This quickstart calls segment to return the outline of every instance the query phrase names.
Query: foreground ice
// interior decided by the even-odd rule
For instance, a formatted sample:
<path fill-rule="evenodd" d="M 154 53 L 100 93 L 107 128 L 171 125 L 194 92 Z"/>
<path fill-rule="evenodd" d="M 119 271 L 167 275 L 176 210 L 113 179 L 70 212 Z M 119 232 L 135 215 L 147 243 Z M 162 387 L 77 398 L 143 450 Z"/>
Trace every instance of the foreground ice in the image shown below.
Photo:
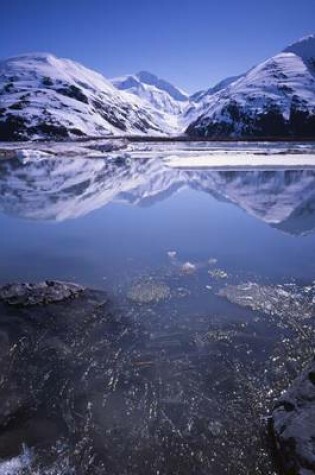
<path fill-rule="evenodd" d="M 315 167 L 315 142 L 208 142 L 162 141 L 158 142 L 150 141 L 133 141 L 127 138 L 121 139 L 107 139 L 55 142 L 44 141 L 40 142 L 24 142 L 0 143 L 0 158 L 18 158 L 23 161 L 34 160 L 51 156 L 66 157 L 109 158 L 120 156 L 131 159 L 148 158 L 162 158 L 168 166 L 178 168 L 196 168 L 265 167 L 302 166 Z"/>

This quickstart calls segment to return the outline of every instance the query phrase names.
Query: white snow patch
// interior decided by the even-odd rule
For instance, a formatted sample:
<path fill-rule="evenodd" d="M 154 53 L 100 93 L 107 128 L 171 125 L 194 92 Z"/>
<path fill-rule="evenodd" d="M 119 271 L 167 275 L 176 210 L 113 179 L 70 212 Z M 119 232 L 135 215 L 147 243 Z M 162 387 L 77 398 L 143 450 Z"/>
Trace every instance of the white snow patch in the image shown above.
<path fill-rule="evenodd" d="M 212 169 L 213 168 L 260 168 L 266 168 L 270 169 L 282 167 L 288 168 L 293 167 L 303 168 L 304 167 L 315 167 L 315 154 L 276 154 L 260 155 L 252 153 L 235 153 L 217 152 L 212 154 L 188 155 L 170 155 L 164 158 L 166 165 L 172 168 L 183 168 L 187 169 L 202 168 Z"/>

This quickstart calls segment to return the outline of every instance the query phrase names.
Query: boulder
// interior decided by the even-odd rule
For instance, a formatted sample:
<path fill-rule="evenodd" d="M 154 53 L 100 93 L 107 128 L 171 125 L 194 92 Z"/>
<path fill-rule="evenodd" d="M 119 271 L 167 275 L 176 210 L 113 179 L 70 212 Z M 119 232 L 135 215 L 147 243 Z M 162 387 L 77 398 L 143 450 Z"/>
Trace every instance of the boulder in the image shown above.
<path fill-rule="evenodd" d="M 8 284 L 0 288 L 0 300 L 10 305 L 27 306 L 40 305 L 54 303 L 62 301 L 66 299 L 77 297 L 84 289 L 80 286 L 76 284 L 57 281 L 51 281 L 47 280 L 36 284 L 30 283 L 20 283 Z"/>
<path fill-rule="evenodd" d="M 308 475 L 315 474 L 315 359 L 293 383 L 289 389 L 282 395 L 275 405 L 272 414 L 271 427 L 274 438 L 279 459 L 285 474 L 292 475 Z"/>

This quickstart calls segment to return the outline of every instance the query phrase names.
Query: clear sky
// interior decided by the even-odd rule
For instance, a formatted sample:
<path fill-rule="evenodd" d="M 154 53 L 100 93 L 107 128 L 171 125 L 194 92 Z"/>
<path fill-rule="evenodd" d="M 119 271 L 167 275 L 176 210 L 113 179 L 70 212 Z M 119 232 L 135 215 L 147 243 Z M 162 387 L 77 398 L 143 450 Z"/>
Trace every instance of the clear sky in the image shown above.
<path fill-rule="evenodd" d="M 59 56 L 73 59 L 101 72 L 108 77 L 147 70 L 167 79 L 190 92 L 209 87 L 225 77 L 241 73 L 282 49 L 299 38 L 315 32 L 315 0 L 83 0 L 0 0 L 0 57 L 4 58 L 32 51 L 49 51 Z"/>

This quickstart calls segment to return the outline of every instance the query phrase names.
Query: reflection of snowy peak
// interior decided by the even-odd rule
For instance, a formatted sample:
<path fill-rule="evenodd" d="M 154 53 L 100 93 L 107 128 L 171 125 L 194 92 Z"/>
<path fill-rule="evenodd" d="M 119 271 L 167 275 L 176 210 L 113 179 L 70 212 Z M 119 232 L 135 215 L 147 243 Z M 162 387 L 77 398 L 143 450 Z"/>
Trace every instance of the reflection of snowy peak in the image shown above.
<path fill-rule="evenodd" d="M 304 137 L 315 137 L 315 35 L 301 40 L 287 48 L 282 52 L 255 67 L 235 81 L 234 80 L 224 88 L 215 93 L 211 93 L 200 97 L 198 106 L 193 112 L 194 118 L 188 129 L 188 133 L 193 136 L 226 137 L 242 137 L 246 136 L 267 137 L 283 137 L 287 136 Z"/>
<path fill-rule="evenodd" d="M 315 229 L 315 172 L 310 170 L 250 171 L 226 171 L 188 170 L 169 168 L 159 159 L 80 159 L 51 158 L 33 162 L 28 162 L 22 165 L 16 160 L 4 161 L 0 164 L 0 207 L 6 213 L 31 219 L 46 220 L 62 220 L 82 216 L 111 202 L 116 201 L 148 206 L 169 196 L 180 189 L 188 186 L 193 189 L 207 193 L 218 199 L 236 204 L 250 214 L 273 226 L 281 228 L 293 234 L 302 234 Z"/>
<path fill-rule="evenodd" d="M 292 217 L 298 208 L 307 208 L 311 207 L 314 211 L 310 230 L 315 229 L 315 172 L 310 170 L 290 170 L 264 171 L 255 170 L 255 171 L 234 172 L 223 172 L 228 183 L 223 185 L 222 194 L 227 200 L 236 204 L 250 214 L 273 226 L 278 227 L 285 221 L 290 221 Z M 299 228 L 301 223 L 296 223 L 296 227 L 292 227 L 291 233 L 299 234 L 303 231 Z"/>
<path fill-rule="evenodd" d="M 168 126 L 163 119 L 145 108 L 140 99 L 118 90 L 100 74 L 86 68 L 81 65 L 70 60 L 60 59 L 50 54 L 36 53 L 9 59 L 0 63 L 0 140 L 13 140 L 26 138 L 47 137 L 58 138 L 84 136 L 97 136 L 111 134 L 138 134 L 147 133 L 154 134 L 164 132 Z"/>

